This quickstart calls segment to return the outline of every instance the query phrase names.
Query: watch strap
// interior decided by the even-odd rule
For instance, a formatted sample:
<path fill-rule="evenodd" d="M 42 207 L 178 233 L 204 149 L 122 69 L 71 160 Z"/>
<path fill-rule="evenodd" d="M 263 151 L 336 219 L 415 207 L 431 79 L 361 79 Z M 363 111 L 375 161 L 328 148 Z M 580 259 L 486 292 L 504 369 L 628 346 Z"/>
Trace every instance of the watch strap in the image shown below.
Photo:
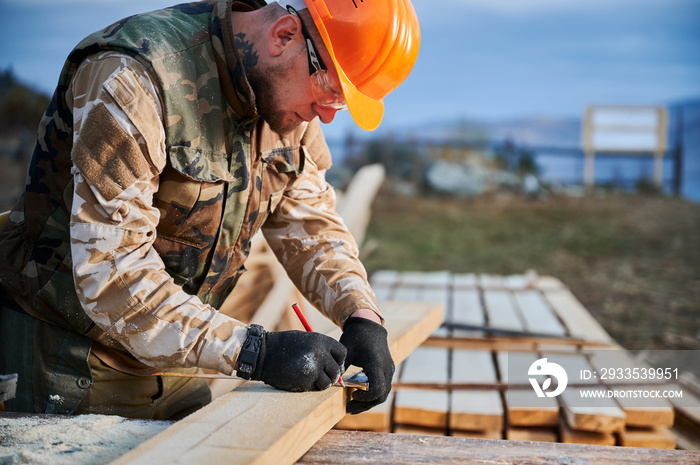
<path fill-rule="evenodd" d="M 257 324 L 251 324 L 248 329 L 246 339 L 241 348 L 238 359 L 238 365 L 237 376 L 244 379 L 251 379 L 251 376 L 255 371 L 261 349 L 263 344 L 264 330 L 262 326 Z"/>

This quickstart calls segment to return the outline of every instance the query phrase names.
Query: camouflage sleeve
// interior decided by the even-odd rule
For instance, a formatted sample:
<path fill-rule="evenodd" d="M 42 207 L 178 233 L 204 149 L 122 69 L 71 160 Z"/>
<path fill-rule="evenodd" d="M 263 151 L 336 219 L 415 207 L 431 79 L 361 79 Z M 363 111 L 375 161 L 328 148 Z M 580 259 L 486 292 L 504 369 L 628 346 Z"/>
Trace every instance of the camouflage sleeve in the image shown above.
<path fill-rule="evenodd" d="M 306 155 L 303 173 L 290 183 L 277 207 L 263 226 L 263 233 L 273 251 L 285 268 L 289 276 L 308 301 L 340 327 L 355 310 L 363 308 L 373 310 L 382 318 L 374 294 L 368 282 L 366 270 L 360 261 L 356 242 L 335 210 L 335 193 L 333 188 L 325 179 L 325 174 L 330 165 L 330 154 L 317 119 L 310 123 L 301 142 Z"/>
<path fill-rule="evenodd" d="M 160 212 L 153 205 L 153 195 L 158 190 L 159 175 L 166 163 L 162 111 L 157 89 L 144 67 L 129 57 L 112 53 L 94 55 L 82 64 L 71 85 L 67 98 L 74 108 L 74 144 L 72 153 L 74 189 L 70 229 L 74 277 L 78 295 L 85 311 L 100 328 L 143 363 L 158 368 L 197 366 L 231 374 L 246 333 L 243 323 L 225 316 L 182 290 L 168 275 L 162 261 L 153 246 Z"/>

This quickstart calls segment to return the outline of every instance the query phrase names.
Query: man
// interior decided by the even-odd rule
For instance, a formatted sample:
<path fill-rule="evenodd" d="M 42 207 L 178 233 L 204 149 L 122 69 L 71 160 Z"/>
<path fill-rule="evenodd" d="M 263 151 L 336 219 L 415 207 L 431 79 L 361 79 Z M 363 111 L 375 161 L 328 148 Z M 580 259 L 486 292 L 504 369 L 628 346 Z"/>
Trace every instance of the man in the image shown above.
<path fill-rule="evenodd" d="M 318 122 L 329 123 L 346 104 L 359 126 L 372 131 L 381 121 L 384 96 L 405 80 L 415 60 L 419 42 L 418 24 L 409 0 L 358 2 L 339 0 L 300 0 L 264 5 L 259 0 L 193 3 L 128 18 L 84 39 L 68 58 L 42 123 L 24 194 L 13 209 L 0 234 L 0 252 L 6 258 L 0 274 L 2 293 L 0 373 L 19 373 L 17 398 L 7 409 L 52 413 L 108 413 L 137 418 L 179 419 L 210 401 L 210 391 L 201 379 L 151 376 L 166 369 L 192 374 L 204 368 L 264 382 L 281 389 L 300 391 L 328 388 L 350 363 L 363 368 L 369 379 L 370 391 L 356 393 L 347 410 L 355 414 L 387 399 L 394 370 L 381 317 L 352 238 L 334 210 L 334 193 L 323 177 L 331 159 Z M 243 271 L 252 236 L 260 229 L 293 281 L 307 299 L 344 330 L 340 342 L 320 334 L 295 331 L 267 332 L 217 312 Z"/>

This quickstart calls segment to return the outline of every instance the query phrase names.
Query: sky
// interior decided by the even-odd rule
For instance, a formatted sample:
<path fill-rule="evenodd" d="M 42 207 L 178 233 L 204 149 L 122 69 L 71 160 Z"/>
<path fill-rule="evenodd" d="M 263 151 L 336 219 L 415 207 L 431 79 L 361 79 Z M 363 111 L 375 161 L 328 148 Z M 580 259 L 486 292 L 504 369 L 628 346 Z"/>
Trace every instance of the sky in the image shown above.
<path fill-rule="evenodd" d="M 588 104 L 666 104 L 700 97 L 700 0 L 413 0 L 421 27 L 421 50 L 412 73 L 402 85 L 385 99 L 386 110 L 381 130 L 388 131 L 467 120 L 497 120 L 527 117 L 580 117 Z M 11 68 L 20 79 L 47 93 L 52 93 L 63 61 L 74 45 L 86 35 L 128 15 L 172 5 L 178 0 L 0 0 L 0 69 Z M 347 112 L 341 112 L 326 129 L 327 137 L 341 136 L 350 131 L 361 133 Z"/>

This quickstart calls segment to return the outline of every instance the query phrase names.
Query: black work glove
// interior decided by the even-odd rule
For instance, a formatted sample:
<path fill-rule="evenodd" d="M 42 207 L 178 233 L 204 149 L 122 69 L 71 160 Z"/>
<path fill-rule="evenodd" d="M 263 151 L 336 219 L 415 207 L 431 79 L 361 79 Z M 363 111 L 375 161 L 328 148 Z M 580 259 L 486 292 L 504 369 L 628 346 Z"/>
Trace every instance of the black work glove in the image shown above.
<path fill-rule="evenodd" d="M 362 368 L 369 381 L 369 391 L 356 390 L 347 404 L 347 413 L 356 414 L 367 410 L 385 401 L 390 393 L 392 380 L 395 368 L 388 346 L 386 329 L 381 325 L 367 319 L 359 317 L 350 317 L 345 323 L 340 341 L 347 349 L 346 366 L 354 365 Z"/>
<path fill-rule="evenodd" d="M 327 389 L 338 379 L 342 372 L 346 353 L 345 347 L 336 340 L 321 333 L 295 331 L 265 332 L 255 370 L 251 375 L 251 379 L 261 381 L 278 389 L 296 392 Z"/>

